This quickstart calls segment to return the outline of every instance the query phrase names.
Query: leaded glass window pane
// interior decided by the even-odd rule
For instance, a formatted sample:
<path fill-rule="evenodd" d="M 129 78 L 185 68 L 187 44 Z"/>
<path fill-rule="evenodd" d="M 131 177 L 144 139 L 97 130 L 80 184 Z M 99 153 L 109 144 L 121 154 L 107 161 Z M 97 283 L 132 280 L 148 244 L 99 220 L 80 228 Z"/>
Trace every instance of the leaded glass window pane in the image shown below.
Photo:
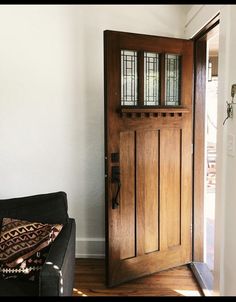
<path fill-rule="evenodd" d="M 159 57 L 158 53 L 156 53 L 144 52 L 144 105 L 158 105 L 159 103 Z"/>
<path fill-rule="evenodd" d="M 180 56 L 178 55 L 170 54 L 166 54 L 165 57 L 165 105 L 177 106 L 180 105 Z"/>
<path fill-rule="evenodd" d="M 121 105 L 137 105 L 138 93 L 138 83 L 137 64 L 137 51 L 123 50 L 121 50 Z"/>

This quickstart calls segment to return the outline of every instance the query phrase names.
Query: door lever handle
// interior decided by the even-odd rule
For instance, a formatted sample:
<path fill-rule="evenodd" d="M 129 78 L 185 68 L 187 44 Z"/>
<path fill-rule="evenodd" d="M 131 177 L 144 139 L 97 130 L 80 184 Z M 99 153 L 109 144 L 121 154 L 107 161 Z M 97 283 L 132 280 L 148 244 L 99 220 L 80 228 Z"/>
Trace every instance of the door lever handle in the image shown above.
<path fill-rule="evenodd" d="M 111 179 L 112 183 L 113 183 L 117 184 L 117 188 L 116 192 L 115 197 L 112 198 L 112 209 L 116 209 L 119 205 L 118 199 L 121 185 L 120 180 L 120 170 L 119 166 L 113 166 L 112 169 L 112 175 Z"/>
<path fill-rule="evenodd" d="M 118 198 L 121 186 L 121 183 L 119 182 L 117 182 L 117 189 L 115 197 L 112 199 L 112 209 L 114 209 L 118 208 L 119 205 Z"/>

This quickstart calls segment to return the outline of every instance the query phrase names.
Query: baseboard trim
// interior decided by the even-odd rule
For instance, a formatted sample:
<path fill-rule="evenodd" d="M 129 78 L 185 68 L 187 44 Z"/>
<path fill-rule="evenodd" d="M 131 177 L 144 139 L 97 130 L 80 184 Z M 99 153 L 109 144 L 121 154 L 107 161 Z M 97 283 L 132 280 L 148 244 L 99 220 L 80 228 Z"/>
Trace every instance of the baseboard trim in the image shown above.
<path fill-rule="evenodd" d="M 105 258 L 105 238 L 104 238 L 78 237 L 80 238 L 76 238 L 76 258 L 97 258 L 102 259 L 100 258 Z"/>

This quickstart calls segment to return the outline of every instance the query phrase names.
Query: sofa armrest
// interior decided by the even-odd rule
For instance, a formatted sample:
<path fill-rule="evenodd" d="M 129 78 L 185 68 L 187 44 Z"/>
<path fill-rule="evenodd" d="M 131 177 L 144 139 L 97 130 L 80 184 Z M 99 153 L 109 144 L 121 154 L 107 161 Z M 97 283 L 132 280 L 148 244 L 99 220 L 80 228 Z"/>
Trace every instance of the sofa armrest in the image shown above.
<path fill-rule="evenodd" d="M 50 248 L 49 253 L 39 275 L 39 296 L 71 296 L 73 292 L 73 288 L 75 268 L 75 219 L 69 218 L 68 222 L 63 227 L 59 235 L 52 244 Z"/>

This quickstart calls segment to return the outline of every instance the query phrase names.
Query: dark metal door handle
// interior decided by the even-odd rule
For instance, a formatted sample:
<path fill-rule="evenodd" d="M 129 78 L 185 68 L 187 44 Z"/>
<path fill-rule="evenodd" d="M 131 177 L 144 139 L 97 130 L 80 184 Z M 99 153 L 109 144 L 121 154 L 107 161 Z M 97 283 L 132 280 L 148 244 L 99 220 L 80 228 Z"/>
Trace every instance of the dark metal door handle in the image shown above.
<path fill-rule="evenodd" d="M 121 185 L 120 180 L 120 170 L 119 166 L 112 166 L 112 175 L 111 180 L 113 184 L 114 182 L 117 186 L 117 188 L 116 192 L 115 197 L 112 198 L 112 209 L 116 209 L 119 205 L 118 199 Z"/>
<path fill-rule="evenodd" d="M 117 182 L 117 189 L 115 197 L 112 199 L 112 209 L 114 209 L 118 208 L 119 205 L 118 198 L 121 186 L 121 183 L 119 182 Z"/>

